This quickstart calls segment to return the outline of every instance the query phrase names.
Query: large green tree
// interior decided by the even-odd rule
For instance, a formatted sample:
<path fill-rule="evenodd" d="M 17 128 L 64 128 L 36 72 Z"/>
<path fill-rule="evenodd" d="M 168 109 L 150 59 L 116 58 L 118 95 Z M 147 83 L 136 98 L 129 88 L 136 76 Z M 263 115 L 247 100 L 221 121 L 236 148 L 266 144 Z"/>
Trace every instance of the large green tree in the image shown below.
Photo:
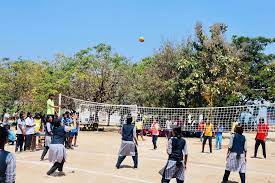
<path fill-rule="evenodd" d="M 241 96 L 239 92 L 242 84 L 245 77 L 245 73 L 243 69 L 243 64 L 241 63 L 236 51 L 225 38 L 225 34 L 227 30 L 227 26 L 223 24 L 215 24 L 210 27 L 210 35 L 205 34 L 203 29 L 202 24 L 198 23 L 195 28 L 196 36 L 194 40 L 190 40 L 185 46 L 185 54 L 181 58 L 179 66 L 179 72 L 181 73 L 179 83 L 181 102 L 182 105 L 187 107 L 210 106 L 217 106 L 232 105 L 236 103 Z"/>

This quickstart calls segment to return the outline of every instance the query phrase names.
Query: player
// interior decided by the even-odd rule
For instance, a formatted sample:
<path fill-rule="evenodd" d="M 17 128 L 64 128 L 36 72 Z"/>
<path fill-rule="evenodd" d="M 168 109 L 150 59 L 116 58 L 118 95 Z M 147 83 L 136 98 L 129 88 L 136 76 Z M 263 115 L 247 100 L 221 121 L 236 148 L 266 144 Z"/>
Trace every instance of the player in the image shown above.
<path fill-rule="evenodd" d="M 139 134 L 140 135 L 142 140 L 143 141 L 144 141 L 143 134 L 143 122 L 140 116 L 138 115 L 136 123 L 135 123 L 137 139 L 138 139 Z"/>
<path fill-rule="evenodd" d="M 231 171 L 235 171 L 239 172 L 241 180 L 241 183 L 245 183 L 246 164 L 246 160 L 247 146 L 246 139 L 244 135 L 242 135 L 243 133 L 243 127 L 241 126 L 236 126 L 235 130 L 235 134 L 232 135 L 230 139 L 229 147 L 227 155 L 227 159 L 226 168 L 223 179 L 222 183 L 227 183 Z"/>
<path fill-rule="evenodd" d="M 186 168 L 188 156 L 186 140 L 182 138 L 181 126 L 173 129 L 173 137 L 169 139 L 168 144 L 167 150 L 168 156 L 168 161 L 166 165 L 160 172 L 162 176 L 162 183 L 169 183 L 172 178 L 176 178 L 177 182 L 178 183 L 183 183 L 185 178 L 185 174 L 184 173 Z"/>
<path fill-rule="evenodd" d="M 63 166 L 66 160 L 66 150 L 64 145 L 65 141 L 66 133 L 73 129 L 73 127 L 63 126 L 61 126 L 61 120 L 59 119 L 55 119 L 53 124 L 53 128 L 52 133 L 53 135 L 51 143 L 49 147 L 49 161 L 53 163 L 54 163 L 50 170 L 47 173 L 47 175 L 52 175 L 58 168 L 59 174 L 60 176 L 64 176 L 65 174 L 63 171 Z"/>
<path fill-rule="evenodd" d="M 7 142 L 8 132 L 6 128 L 0 126 L 0 182 L 3 183 L 13 183 L 15 182 L 16 172 L 16 161 L 15 156 L 11 153 L 7 151 L 5 151 L 5 145 Z"/>
<path fill-rule="evenodd" d="M 258 157 L 257 156 L 258 149 L 260 145 L 261 144 L 263 151 L 263 155 L 266 160 L 266 139 L 268 135 L 268 132 L 269 128 L 267 124 L 265 123 L 264 118 L 260 118 L 259 121 L 259 123 L 257 129 L 257 134 L 255 140 L 256 140 L 255 145 L 254 154 L 254 158 Z"/>
<path fill-rule="evenodd" d="M 222 136 L 224 129 L 223 125 L 220 123 L 219 123 L 217 127 L 216 134 L 215 132 L 216 142 L 216 150 L 221 150 L 222 148 L 222 140 L 223 136 Z"/>
<path fill-rule="evenodd" d="M 202 153 L 204 153 L 204 152 L 205 145 L 208 139 L 209 142 L 210 153 L 212 153 L 212 142 L 213 130 L 214 132 L 213 128 L 213 124 L 209 121 L 206 118 L 207 123 L 206 121 L 205 131 L 204 129 L 204 135 L 202 149 Z"/>
<path fill-rule="evenodd" d="M 78 134 L 80 130 L 80 120 L 79 113 L 77 113 L 75 117 L 77 118 L 75 119 L 76 125 L 74 137 L 74 147 L 77 147 L 77 140 Z"/>
<path fill-rule="evenodd" d="M 136 129 L 134 125 L 132 125 L 132 117 L 129 117 L 128 115 L 126 123 L 122 127 L 121 133 L 122 135 L 122 141 L 121 146 L 119 152 L 119 156 L 116 164 L 116 168 L 119 169 L 121 164 L 126 157 L 127 156 L 132 156 L 134 163 L 134 168 L 137 168 L 138 166 L 138 157 L 137 146 L 138 144 L 136 136 Z"/>
<path fill-rule="evenodd" d="M 50 146 L 53 134 L 52 131 L 52 124 L 53 120 L 52 116 L 48 115 L 50 116 L 47 116 L 46 121 L 45 128 L 44 126 L 45 132 L 45 146 L 40 159 L 42 162 L 44 159 L 44 158 L 46 155 L 49 149 L 49 145 Z"/>
<path fill-rule="evenodd" d="M 153 122 L 151 126 L 152 139 L 153 147 L 154 145 L 154 150 L 158 149 L 157 148 L 157 141 L 159 134 L 159 125 L 156 119 L 154 117 Z"/>

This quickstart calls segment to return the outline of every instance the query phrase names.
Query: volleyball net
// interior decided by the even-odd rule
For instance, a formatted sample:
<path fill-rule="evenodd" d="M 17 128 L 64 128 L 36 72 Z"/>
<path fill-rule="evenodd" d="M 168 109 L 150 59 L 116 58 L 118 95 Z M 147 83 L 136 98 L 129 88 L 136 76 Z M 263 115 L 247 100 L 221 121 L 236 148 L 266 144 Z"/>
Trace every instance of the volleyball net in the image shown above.
<path fill-rule="evenodd" d="M 119 126 L 123 124 L 128 116 L 132 116 L 135 121 L 143 121 L 143 129 L 149 129 L 154 119 L 156 119 L 163 130 L 170 129 L 176 126 L 180 126 L 183 131 L 196 132 L 201 130 L 207 121 L 210 121 L 214 126 L 214 130 L 218 127 L 223 128 L 223 132 L 230 132 L 236 123 L 241 124 L 244 128 L 244 132 L 249 132 L 256 131 L 259 120 L 262 119 L 269 125 L 269 131 L 275 131 L 275 104 L 263 105 L 229 106 L 231 107 L 215 107 L 193 108 L 169 108 L 147 107 L 139 107 L 136 105 L 117 105 L 87 101 L 82 100 L 62 95 L 61 100 L 63 110 L 74 110 L 79 112 L 81 123 L 86 124 L 96 122 L 101 125 L 114 125 Z"/>

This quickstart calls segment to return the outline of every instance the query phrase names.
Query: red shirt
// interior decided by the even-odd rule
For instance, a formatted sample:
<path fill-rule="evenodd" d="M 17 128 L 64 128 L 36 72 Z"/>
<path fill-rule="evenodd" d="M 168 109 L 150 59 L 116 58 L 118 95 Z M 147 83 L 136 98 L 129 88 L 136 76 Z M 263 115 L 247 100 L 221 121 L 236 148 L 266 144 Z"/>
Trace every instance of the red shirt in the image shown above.
<path fill-rule="evenodd" d="M 159 133 L 159 127 L 158 123 L 153 123 L 151 127 L 151 131 L 152 135 L 157 135 L 158 137 Z"/>
<path fill-rule="evenodd" d="M 261 140 L 265 140 L 268 134 L 269 128 L 267 124 L 263 123 L 264 124 L 258 124 L 257 131 L 256 139 Z"/>
<path fill-rule="evenodd" d="M 198 131 L 203 131 L 205 128 L 205 123 L 199 123 L 198 127 Z"/>

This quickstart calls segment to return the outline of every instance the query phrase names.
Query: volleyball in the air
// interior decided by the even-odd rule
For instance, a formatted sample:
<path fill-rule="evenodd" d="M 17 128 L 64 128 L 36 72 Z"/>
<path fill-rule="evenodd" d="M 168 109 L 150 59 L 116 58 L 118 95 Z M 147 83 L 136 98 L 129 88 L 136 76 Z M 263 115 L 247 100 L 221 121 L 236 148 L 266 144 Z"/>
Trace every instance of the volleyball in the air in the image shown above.
<path fill-rule="evenodd" d="M 144 42 L 144 37 L 139 37 L 139 42 Z"/>

